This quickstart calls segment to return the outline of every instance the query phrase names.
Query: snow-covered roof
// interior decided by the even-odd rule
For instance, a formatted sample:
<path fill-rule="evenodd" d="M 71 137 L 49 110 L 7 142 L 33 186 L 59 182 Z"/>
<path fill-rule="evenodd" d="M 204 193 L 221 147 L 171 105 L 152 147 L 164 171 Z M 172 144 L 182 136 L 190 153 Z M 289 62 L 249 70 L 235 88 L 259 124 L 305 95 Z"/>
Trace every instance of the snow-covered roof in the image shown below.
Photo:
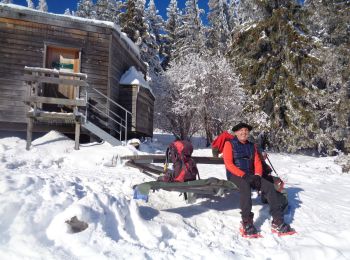
<path fill-rule="evenodd" d="M 130 50 L 140 58 L 140 50 L 133 41 L 129 38 L 127 36 L 124 32 L 122 32 L 120 28 L 113 22 L 90 19 L 74 16 L 44 12 L 23 6 L 19 5 L 11 4 L 6 4 L 0 3 L 0 9 L 8 9 L 12 11 L 20 11 L 26 14 L 49 18 L 50 20 L 54 16 L 56 19 L 68 21 L 81 21 L 85 24 L 89 24 L 97 26 L 112 28 L 116 30 L 120 36 L 122 40 L 126 43 Z"/>
<path fill-rule="evenodd" d="M 146 88 L 149 89 L 153 96 L 154 96 L 151 88 L 148 83 L 144 78 L 143 73 L 139 71 L 133 66 L 131 66 L 122 76 L 119 83 L 121 85 L 138 85 Z"/>

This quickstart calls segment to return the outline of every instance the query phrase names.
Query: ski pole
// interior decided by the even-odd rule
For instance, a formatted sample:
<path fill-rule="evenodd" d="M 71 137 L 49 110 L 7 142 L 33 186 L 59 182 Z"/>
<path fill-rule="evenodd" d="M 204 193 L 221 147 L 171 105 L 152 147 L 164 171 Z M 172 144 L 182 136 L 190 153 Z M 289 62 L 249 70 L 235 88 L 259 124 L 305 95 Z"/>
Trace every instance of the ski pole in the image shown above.
<path fill-rule="evenodd" d="M 267 153 L 266 152 L 266 157 L 270 165 L 277 176 L 279 177 L 279 176 L 273 166 L 271 162 Z"/>

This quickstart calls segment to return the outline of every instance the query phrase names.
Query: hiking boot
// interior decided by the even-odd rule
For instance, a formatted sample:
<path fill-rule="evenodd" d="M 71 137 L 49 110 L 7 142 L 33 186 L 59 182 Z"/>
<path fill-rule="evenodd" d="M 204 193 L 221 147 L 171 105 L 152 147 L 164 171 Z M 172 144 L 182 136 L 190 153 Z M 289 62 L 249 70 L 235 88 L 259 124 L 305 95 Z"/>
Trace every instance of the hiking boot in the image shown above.
<path fill-rule="evenodd" d="M 292 228 L 291 228 L 289 224 L 287 224 L 283 221 L 278 221 L 273 220 L 272 223 L 271 227 L 272 229 L 272 233 L 275 233 L 279 235 L 280 236 L 287 235 L 291 235 L 296 233 L 296 231 Z"/>
<path fill-rule="evenodd" d="M 243 222 L 242 220 L 241 224 L 241 228 L 240 231 L 242 235 L 242 236 L 247 237 L 255 237 L 259 235 L 259 233 L 255 227 L 252 222 Z"/>

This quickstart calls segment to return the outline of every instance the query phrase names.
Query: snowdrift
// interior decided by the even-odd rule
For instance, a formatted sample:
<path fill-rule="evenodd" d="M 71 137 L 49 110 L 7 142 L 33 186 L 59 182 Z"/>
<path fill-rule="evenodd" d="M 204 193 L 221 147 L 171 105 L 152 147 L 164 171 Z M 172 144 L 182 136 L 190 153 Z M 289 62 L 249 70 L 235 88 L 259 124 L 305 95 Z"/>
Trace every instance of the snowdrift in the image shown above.
<path fill-rule="evenodd" d="M 256 217 L 255 222 L 264 237 L 252 241 L 241 237 L 238 230 L 240 218 L 238 192 L 233 192 L 223 197 L 201 196 L 194 204 L 188 205 L 177 192 L 156 191 L 150 198 L 148 203 L 132 200 L 133 185 L 153 180 L 137 170 L 123 165 L 112 167 L 117 156 L 141 153 L 131 146 L 123 147 L 113 147 L 105 143 L 101 144 L 95 143 L 83 145 L 80 150 L 74 151 L 74 141 L 56 132 L 51 132 L 33 142 L 33 148 L 29 151 L 25 151 L 25 141 L 14 137 L 0 139 L 0 254 L 3 259 L 211 259 L 350 259 L 350 213 L 349 202 L 350 176 L 342 173 L 340 166 L 334 163 L 335 157 L 317 158 L 296 155 L 278 154 L 271 154 L 270 157 L 278 173 L 286 180 L 289 197 L 289 202 L 292 207 L 287 219 L 298 232 L 296 236 L 278 237 L 270 232 L 270 219 L 268 206 L 262 204 L 254 192 L 253 209 Z M 141 143 L 141 152 L 162 153 L 172 137 L 164 134 L 155 134 L 154 143 Z M 222 165 L 208 165 L 200 164 L 199 168 L 201 176 L 225 179 L 225 170 Z M 83 232 L 72 233 L 66 221 L 74 217 L 89 224 Z M 195 156 L 210 156 L 210 149 L 195 149 Z"/>

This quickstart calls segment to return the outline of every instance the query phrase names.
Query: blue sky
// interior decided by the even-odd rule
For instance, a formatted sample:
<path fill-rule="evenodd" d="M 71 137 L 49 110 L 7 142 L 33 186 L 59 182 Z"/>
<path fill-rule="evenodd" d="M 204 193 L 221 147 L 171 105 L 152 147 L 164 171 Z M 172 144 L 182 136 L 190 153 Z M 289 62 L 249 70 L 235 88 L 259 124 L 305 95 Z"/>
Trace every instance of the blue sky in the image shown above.
<path fill-rule="evenodd" d="M 78 0 L 46 0 L 48 5 L 49 11 L 50 12 L 54 13 L 63 14 L 65 10 L 65 9 L 69 8 L 71 10 L 76 10 Z M 166 18 L 166 9 L 170 1 L 171 0 L 154 0 L 155 3 L 158 10 L 159 10 L 159 14 Z M 208 0 L 199 0 L 199 7 L 203 9 L 207 10 L 208 6 L 208 4 L 207 6 Z M 22 6 L 27 6 L 26 0 L 13 0 L 13 4 L 24 5 Z M 184 8 L 186 0 L 178 0 L 179 8 Z M 39 1 L 40 0 L 33 0 L 34 4 L 37 5 Z M 96 2 L 96 0 L 92 1 Z M 148 4 L 148 0 L 147 0 L 147 4 Z"/>

